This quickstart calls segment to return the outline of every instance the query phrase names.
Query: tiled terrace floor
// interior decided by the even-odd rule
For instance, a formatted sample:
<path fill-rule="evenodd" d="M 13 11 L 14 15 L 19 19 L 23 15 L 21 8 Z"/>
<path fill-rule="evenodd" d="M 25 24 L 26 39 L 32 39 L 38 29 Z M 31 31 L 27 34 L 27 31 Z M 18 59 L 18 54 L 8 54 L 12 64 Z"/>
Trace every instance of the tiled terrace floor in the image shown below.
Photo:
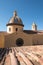
<path fill-rule="evenodd" d="M 4 65 L 43 65 L 43 45 L 39 45 L 41 46 L 28 46 L 16 47 L 11 47 L 11 49 L 8 54 L 6 52 L 5 57 L 6 57 L 4 63 Z M 2 62 L 1 61 L 0 65 L 2 65 L 3 59 Z"/>

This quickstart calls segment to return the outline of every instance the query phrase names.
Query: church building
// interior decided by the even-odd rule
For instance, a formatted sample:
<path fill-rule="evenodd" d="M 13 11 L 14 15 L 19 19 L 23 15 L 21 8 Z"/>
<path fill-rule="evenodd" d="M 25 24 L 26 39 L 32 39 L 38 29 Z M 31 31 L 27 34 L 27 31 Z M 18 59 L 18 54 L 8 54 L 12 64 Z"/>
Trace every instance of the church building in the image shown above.
<path fill-rule="evenodd" d="M 16 47 L 20 46 L 24 46 L 35 45 L 42 45 L 43 43 L 43 31 L 39 31 L 37 30 L 37 26 L 34 22 L 32 25 L 32 30 L 24 30 L 24 25 L 21 19 L 22 18 L 19 18 L 16 11 L 15 11 L 12 17 L 6 25 L 7 29 L 6 33 L 5 31 L 3 32 L 0 31 L 0 47 L 13 47 L 18 46 Z"/>

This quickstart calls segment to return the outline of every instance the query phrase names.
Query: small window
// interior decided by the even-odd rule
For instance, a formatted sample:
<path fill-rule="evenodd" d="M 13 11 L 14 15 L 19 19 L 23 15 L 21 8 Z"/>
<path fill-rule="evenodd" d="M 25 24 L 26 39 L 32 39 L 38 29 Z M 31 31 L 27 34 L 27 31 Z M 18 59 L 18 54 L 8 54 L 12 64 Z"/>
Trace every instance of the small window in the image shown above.
<path fill-rule="evenodd" d="M 16 28 L 16 31 L 18 31 L 18 28 Z"/>
<path fill-rule="evenodd" d="M 9 31 L 11 31 L 11 28 L 9 28 Z"/>

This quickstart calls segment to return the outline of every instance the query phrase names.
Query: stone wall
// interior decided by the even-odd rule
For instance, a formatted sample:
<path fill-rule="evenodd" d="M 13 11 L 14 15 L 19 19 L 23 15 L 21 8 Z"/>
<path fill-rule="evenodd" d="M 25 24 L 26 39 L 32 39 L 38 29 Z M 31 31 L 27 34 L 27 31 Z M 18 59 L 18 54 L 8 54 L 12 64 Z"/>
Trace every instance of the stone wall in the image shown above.
<path fill-rule="evenodd" d="M 2 34 L 0 34 L 0 47 L 15 47 L 16 46 L 17 48 L 16 41 L 16 40 L 20 38 L 23 39 L 24 44 L 23 45 L 23 46 L 36 45 L 40 45 L 41 44 L 42 46 L 43 42 L 43 34 L 27 34 L 23 32 L 19 32 L 11 34 L 5 36 Z"/>
<path fill-rule="evenodd" d="M 33 45 L 40 45 L 41 44 L 42 46 L 43 42 L 43 34 L 37 34 L 35 35 L 34 35 L 32 39 Z"/>
<path fill-rule="evenodd" d="M 18 46 L 16 44 L 16 40 L 19 38 L 23 39 L 24 43 L 23 46 L 32 45 L 32 35 L 21 32 L 16 33 L 10 34 L 10 35 L 5 37 L 5 47 L 9 46 L 7 47 L 11 46 L 9 47 L 14 46 Z"/>
<path fill-rule="evenodd" d="M 3 48 L 4 46 L 4 35 L 2 34 L 0 34 L 0 48 Z"/>

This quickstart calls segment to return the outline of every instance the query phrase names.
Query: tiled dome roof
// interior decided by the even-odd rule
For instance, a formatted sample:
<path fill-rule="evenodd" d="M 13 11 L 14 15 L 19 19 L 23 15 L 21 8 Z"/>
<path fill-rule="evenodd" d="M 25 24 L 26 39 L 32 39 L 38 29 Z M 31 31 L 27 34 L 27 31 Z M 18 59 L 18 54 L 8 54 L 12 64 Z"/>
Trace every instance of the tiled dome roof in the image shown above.
<path fill-rule="evenodd" d="M 17 12 L 15 11 L 13 16 L 9 21 L 7 25 L 7 26 L 12 24 L 15 25 L 15 24 L 18 25 L 23 25 L 24 26 L 22 21 L 21 18 L 20 19 L 17 15 Z"/>

